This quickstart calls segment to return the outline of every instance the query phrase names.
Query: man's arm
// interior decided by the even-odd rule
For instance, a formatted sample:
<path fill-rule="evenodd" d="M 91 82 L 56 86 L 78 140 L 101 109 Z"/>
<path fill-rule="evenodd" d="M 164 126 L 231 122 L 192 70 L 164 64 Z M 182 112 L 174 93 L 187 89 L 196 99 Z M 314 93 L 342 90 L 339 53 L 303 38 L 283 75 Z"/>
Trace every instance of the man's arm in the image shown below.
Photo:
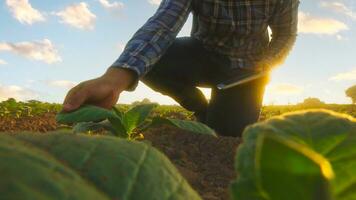
<path fill-rule="evenodd" d="M 136 83 L 137 83 L 139 77 L 144 76 L 159 59 L 173 42 L 174 40 L 186 21 L 191 10 L 191 4 L 192 0 L 163 0 L 154 16 L 149 19 L 134 35 L 126 46 L 124 51 L 115 63 L 110 68 L 123 68 L 133 70 L 136 76 Z M 133 90 L 137 84 L 135 84 L 128 90 Z"/>
<path fill-rule="evenodd" d="M 298 14 L 299 0 L 279 0 L 276 6 L 276 9 L 274 14 L 269 21 L 269 25 L 272 31 L 272 38 L 271 42 L 262 62 L 262 65 L 268 68 L 272 68 L 283 63 L 294 45 L 297 36 L 298 18 Z"/>
<path fill-rule="evenodd" d="M 121 92 L 125 90 L 133 90 L 138 83 L 138 77 L 142 76 L 149 71 L 152 65 L 156 63 L 172 43 L 181 28 L 184 24 L 188 16 L 191 9 L 191 0 L 163 0 L 156 14 L 148 20 L 146 24 L 140 29 L 136 33 L 128 43 L 124 51 L 120 57 L 107 71 L 104 75 L 98 78 L 82 82 L 69 91 L 63 103 L 63 112 L 70 112 L 77 109 L 84 104 L 90 104 L 109 109 L 116 103 Z"/>

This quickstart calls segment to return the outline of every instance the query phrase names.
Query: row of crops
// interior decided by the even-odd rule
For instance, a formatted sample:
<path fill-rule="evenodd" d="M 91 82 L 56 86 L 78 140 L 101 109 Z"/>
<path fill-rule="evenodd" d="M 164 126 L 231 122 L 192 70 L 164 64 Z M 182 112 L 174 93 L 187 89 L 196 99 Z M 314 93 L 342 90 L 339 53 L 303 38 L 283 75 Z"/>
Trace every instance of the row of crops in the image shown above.
<path fill-rule="evenodd" d="M 25 117 L 30 117 L 40 115 L 47 113 L 56 113 L 60 111 L 61 109 L 61 104 L 46 103 L 34 100 L 32 100 L 25 102 L 17 102 L 15 99 L 11 98 L 7 100 L 0 102 L 0 117 L 14 117 L 18 118 Z"/>
<path fill-rule="evenodd" d="M 30 117 L 42 115 L 49 113 L 58 113 L 62 108 L 62 104 L 42 102 L 35 100 L 25 101 L 27 102 L 17 101 L 12 98 L 8 99 L 8 100 L 0 102 L 0 117 L 10 117 L 17 118 L 26 117 Z M 154 115 L 163 116 L 170 116 L 175 118 L 188 119 L 192 119 L 192 113 L 187 111 L 181 107 L 172 105 L 161 105 L 154 110 Z M 122 110 L 126 111 L 134 106 L 132 105 L 121 104 L 117 106 Z"/>
<path fill-rule="evenodd" d="M 41 115 L 48 113 L 57 113 L 61 110 L 62 106 L 61 104 L 41 102 L 40 101 L 32 100 L 25 102 L 21 102 L 11 98 L 5 101 L 0 102 L 0 117 L 12 117 L 14 118 L 29 117 Z M 348 105 L 328 104 L 315 106 L 306 105 L 296 105 L 274 106 L 267 106 L 263 107 L 261 115 L 261 120 L 263 120 L 286 113 L 294 111 L 302 110 L 312 108 L 321 108 L 331 110 L 337 112 L 347 114 L 356 117 L 356 105 Z M 180 106 L 170 105 L 161 105 L 153 110 L 153 116 L 169 117 L 181 119 L 185 119 L 192 120 L 193 118 L 192 113 L 187 111 Z M 121 104 L 117 106 L 122 110 L 125 111 L 132 107 L 134 105 L 125 105 Z"/>
<path fill-rule="evenodd" d="M 351 116 L 356 117 L 356 105 L 348 104 L 334 104 L 314 105 L 306 105 L 301 104 L 297 105 L 285 105 L 269 106 L 265 106 L 262 108 L 261 119 L 262 120 L 268 119 L 274 116 L 278 116 L 282 114 L 291 112 L 304 110 L 309 109 L 325 109 L 340 113 L 347 114 Z"/>

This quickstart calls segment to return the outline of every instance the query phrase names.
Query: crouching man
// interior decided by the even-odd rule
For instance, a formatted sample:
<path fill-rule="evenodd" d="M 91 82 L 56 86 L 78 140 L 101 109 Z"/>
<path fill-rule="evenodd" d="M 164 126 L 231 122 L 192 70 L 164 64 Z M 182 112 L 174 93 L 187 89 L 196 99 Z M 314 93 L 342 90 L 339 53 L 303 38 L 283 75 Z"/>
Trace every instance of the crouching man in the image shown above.
<path fill-rule="evenodd" d="M 222 135 L 231 136 L 240 136 L 246 126 L 257 121 L 260 114 L 265 88 L 269 78 L 268 73 L 272 68 L 282 63 L 294 45 L 296 38 L 299 0 L 162 0 L 157 12 L 139 29 L 127 44 L 123 53 L 106 72 L 102 77 L 83 82 L 69 91 L 64 103 L 64 111 L 69 112 L 74 110 L 86 103 L 108 108 L 116 104 L 120 94 L 125 90 L 134 90 L 139 79 L 154 90 L 171 97 L 186 109 L 194 112 L 198 120 L 208 125 Z M 191 12 L 193 16 L 193 24 L 191 37 L 175 38 Z M 210 101 L 207 101 L 197 86 L 210 87 L 212 91 Z M 265 74 L 240 84 L 232 84 L 242 76 L 249 77 L 250 75 Z M 222 83 L 230 84 L 230 87 L 222 88 L 216 86 Z M 269 37 L 268 26 L 272 31 L 272 38 Z"/>

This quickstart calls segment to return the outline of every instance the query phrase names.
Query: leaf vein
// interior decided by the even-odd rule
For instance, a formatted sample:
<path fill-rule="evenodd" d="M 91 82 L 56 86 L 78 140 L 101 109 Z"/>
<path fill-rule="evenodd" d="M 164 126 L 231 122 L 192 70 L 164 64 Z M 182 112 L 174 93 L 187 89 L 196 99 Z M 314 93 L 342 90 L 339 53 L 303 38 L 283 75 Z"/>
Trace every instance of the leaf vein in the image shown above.
<path fill-rule="evenodd" d="M 124 196 L 123 200 L 124 199 L 130 199 L 131 195 L 132 195 L 133 191 L 132 191 L 134 187 L 137 182 L 137 178 L 138 178 L 140 172 L 145 160 L 147 159 L 148 152 L 149 150 L 149 146 L 145 145 L 145 148 L 139 161 L 136 168 L 135 168 L 132 180 L 128 185 L 129 185 L 128 187 L 127 194 L 122 196 Z"/>

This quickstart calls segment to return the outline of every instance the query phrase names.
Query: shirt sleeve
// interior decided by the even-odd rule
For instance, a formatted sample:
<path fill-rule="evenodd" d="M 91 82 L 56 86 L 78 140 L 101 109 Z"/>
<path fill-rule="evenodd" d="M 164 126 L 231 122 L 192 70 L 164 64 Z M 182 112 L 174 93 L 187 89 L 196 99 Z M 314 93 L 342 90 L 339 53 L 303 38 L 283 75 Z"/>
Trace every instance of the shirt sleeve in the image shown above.
<path fill-rule="evenodd" d="M 263 65 L 269 69 L 274 67 L 283 63 L 292 49 L 296 40 L 297 36 L 298 22 L 298 14 L 299 0 L 279 0 L 279 2 L 276 6 L 274 14 L 269 21 L 269 25 L 272 31 L 272 38 L 269 47 L 264 56 Z"/>
<path fill-rule="evenodd" d="M 191 10 L 191 0 L 163 0 L 155 14 L 139 29 L 129 41 L 120 57 L 113 63 L 111 67 L 124 68 L 135 71 L 137 76 L 137 82 L 128 90 L 134 90 L 138 82 L 138 78 L 144 76 L 160 58 L 172 43 L 183 26 L 187 19 Z"/>

